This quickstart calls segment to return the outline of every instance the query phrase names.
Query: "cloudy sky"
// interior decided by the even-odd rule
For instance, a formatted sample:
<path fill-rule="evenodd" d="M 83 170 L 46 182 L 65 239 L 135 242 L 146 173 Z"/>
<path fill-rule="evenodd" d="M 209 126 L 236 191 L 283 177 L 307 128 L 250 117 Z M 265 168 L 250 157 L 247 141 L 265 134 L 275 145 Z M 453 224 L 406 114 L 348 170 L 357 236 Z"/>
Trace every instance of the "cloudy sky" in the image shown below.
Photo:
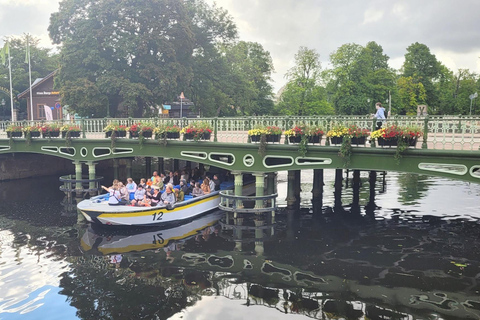
<path fill-rule="evenodd" d="M 324 68 L 328 67 L 329 55 L 344 43 L 353 43 L 364 45 L 371 40 L 381 45 L 388 56 L 392 67 L 399 68 L 402 64 L 406 48 L 413 43 L 418 42 L 427 45 L 440 61 L 453 71 L 463 67 L 480 74 L 480 20 L 478 16 L 480 9 L 480 1 L 476 0 L 310 0 L 216 0 L 217 5 L 227 9 L 237 24 L 241 40 L 259 42 L 272 56 L 276 72 L 273 76 L 275 89 L 278 90 L 285 82 L 284 75 L 294 62 L 294 56 L 301 45 L 318 51 Z M 29 33 L 41 39 L 42 46 L 51 46 L 47 31 L 50 13 L 58 11 L 59 0 L 0 0 L 0 35 L 5 36 Z M 212 5 L 215 0 L 205 0 Z"/>

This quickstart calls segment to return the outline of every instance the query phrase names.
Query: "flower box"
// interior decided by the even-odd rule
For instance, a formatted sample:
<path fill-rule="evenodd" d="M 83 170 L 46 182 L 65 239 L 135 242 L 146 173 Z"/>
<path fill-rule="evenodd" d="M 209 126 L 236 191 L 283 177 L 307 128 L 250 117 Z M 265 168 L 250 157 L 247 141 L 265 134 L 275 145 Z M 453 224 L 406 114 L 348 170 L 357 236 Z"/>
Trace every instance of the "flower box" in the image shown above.
<path fill-rule="evenodd" d="M 106 139 L 107 138 L 111 138 L 112 134 L 115 132 L 115 136 L 118 138 L 122 138 L 126 137 L 126 131 L 117 131 L 113 130 L 115 131 L 110 131 L 105 132 Z"/>
<path fill-rule="evenodd" d="M 66 138 L 68 133 L 71 138 L 79 138 L 81 133 L 80 131 L 62 131 L 62 138 Z"/>
<path fill-rule="evenodd" d="M 281 134 L 267 134 L 266 137 L 266 142 L 269 143 L 269 142 L 272 143 L 280 142 Z"/>
<path fill-rule="evenodd" d="M 324 136 L 318 135 L 314 135 L 316 136 L 307 136 L 307 139 L 308 143 L 314 144 L 318 143 L 318 145 L 321 141 L 323 137 Z"/>
<path fill-rule="evenodd" d="M 211 133 L 207 132 L 205 132 L 200 135 L 199 134 L 198 140 L 210 140 L 211 136 Z M 185 140 L 195 140 L 195 133 L 186 133 L 184 134 Z"/>
<path fill-rule="evenodd" d="M 300 143 L 302 138 L 302 136 L 300 135 L 296 136 L 288 136 L 289 143 Z"/>
<path fill-rule="evenodd" d="M 45 138 L 58 138 L 60 136 L 60 132 L 58 131 L 52 131 L 48 132 L 42 132 L 42 137 Z"/>
<path fill-rule="evenodd" d="M 261 135 L 250 135 L 250 141 L 253 142 L 260 142 L 261 138 Z"/>
<path fill-rule="evenodd" d="M 7 132 L 7 137 L 10 138 L 21 138 L 23 133 L 21 132 Z"/>
<path fill-rule="evenodd" d="M 409 138 L 404 138 L 405 142 L 409 145 L 407 146 L 415 147 L 418 140 L 417 137 L 413 137 Z"/>
<path fill-rule="evenodd" d="M 330 144 L 336 145 L 341 144 L 342 144 L 343 140 L 343 136 L 339 137 L 330 137 Z"/>
<path fill-rule="evenodd" d="M 27 138 L 28 133 L 30 133 L 30 137 L 32 138 L 36 138 L 40 137 L 40 131 L 31 131 L 29 132 L 24 132 L 24 137 Z"/>
<path fill-rule="evenodd" d="M 351 140 L 351 144 L 354 145 L 365 145 L 366 141 L 366 137 L 362 136 L 364 137 L 352 137 Z"/>
<path fill-rule="evenodd" d="M 398 145 L 398 141 L 397 138 L 387 139 L 385 139 L 381 137 L 380 136 L 377 140 L 377 142 L 378 146 L 385 147 L 389 147 L 396 146 Z"/>

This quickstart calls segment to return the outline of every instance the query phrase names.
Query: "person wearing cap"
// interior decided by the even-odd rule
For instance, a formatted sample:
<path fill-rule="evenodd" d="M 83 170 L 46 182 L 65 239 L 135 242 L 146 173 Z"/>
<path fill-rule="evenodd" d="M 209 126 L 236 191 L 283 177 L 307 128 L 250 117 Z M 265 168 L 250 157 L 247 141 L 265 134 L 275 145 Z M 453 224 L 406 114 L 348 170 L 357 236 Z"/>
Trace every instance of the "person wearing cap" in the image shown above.
<path fill-rule="evenodd" d="M 132 206 L 138 205 L 136 204 L 140 202 L 143 200 L 146 193 L 146 192 L 143 187 L 144 186 L 140 184 L 137 186 L 137 190 L 135 191 L 134 198 L 131 202 Z"/>

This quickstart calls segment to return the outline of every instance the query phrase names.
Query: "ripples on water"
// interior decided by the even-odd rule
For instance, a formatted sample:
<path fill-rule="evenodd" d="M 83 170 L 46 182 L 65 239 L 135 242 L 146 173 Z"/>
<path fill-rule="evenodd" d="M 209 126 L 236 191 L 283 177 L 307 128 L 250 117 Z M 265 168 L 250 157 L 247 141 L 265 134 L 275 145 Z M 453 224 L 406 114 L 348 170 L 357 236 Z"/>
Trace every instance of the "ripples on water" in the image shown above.
<path fill-rule="evenodd" d="M 355 210 L 351 176 L 347 188 L 344 180 L 340 207 L 335 203 L 334 172 L 326 170 L 322 216 L 311 215 L 311 172 L 302 172 L 302 209 L 297 212 L 280 211 L 274 222 L 268 217 L 244 217 L 236 220 L 223 214 L 214 213 L 180 227 L 163 230 L 134 231 L 115 233 L 78 224 L 76 214 L 68 213 L 61 204 L 63 195 L 58 190 L 58 178 L 0 183 L 0 319 L 200 319 L 249 319 L 315 318 L 322 319 L 480 319 L 480 287 L 477 279 L 480 274 L 480 251 L 477 247 L 480 231 L 478 227 L 480 186 L 451 180 L 406 174 L 387 173 L 384 185 L 381 173 L 376 180 L 375 217 L 367 216 L 364 209 L 369 203 L 368 173 L 362 172 L 358 199 L 359 211 Z M 286 187 L 286 172 L 278 175 L 279 204 L 285 207 Z M 27 190 L 32 185 L 52 186 L 38 189 L 33 195 Z"/>

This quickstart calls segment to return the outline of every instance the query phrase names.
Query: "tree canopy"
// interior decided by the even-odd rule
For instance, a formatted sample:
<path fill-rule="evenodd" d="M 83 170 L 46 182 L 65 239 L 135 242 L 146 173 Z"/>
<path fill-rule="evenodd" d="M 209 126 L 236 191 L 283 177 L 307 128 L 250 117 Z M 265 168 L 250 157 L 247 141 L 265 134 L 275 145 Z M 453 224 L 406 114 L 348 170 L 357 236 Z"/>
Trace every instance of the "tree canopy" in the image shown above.
<path fill-rule="evenodd" d="M 59 12 L 52 14 L 49 30 L 52 41 L 62 45 L 60 70 L 57 79 L 64 104 L 69 104 L 78 114 L 98 116 L 128 114 L 136 117 L 155 112 L 158 105 L 175 100 L 179 92 L 185 92 L 204 115 L 212 115 L 224 107 L 232 105 L 239 108 L 242 114 L 265 108 L 265 97 L 271 96 L 270 74 L 273 69 L 270 56 L 259 44 L 237 43 L 236 27 L 226 11 L 215 6 L 211 7 L 201 0 L 178 1 L 174 0 L 103 1 L 81 0 L 63 0 Z"/>

